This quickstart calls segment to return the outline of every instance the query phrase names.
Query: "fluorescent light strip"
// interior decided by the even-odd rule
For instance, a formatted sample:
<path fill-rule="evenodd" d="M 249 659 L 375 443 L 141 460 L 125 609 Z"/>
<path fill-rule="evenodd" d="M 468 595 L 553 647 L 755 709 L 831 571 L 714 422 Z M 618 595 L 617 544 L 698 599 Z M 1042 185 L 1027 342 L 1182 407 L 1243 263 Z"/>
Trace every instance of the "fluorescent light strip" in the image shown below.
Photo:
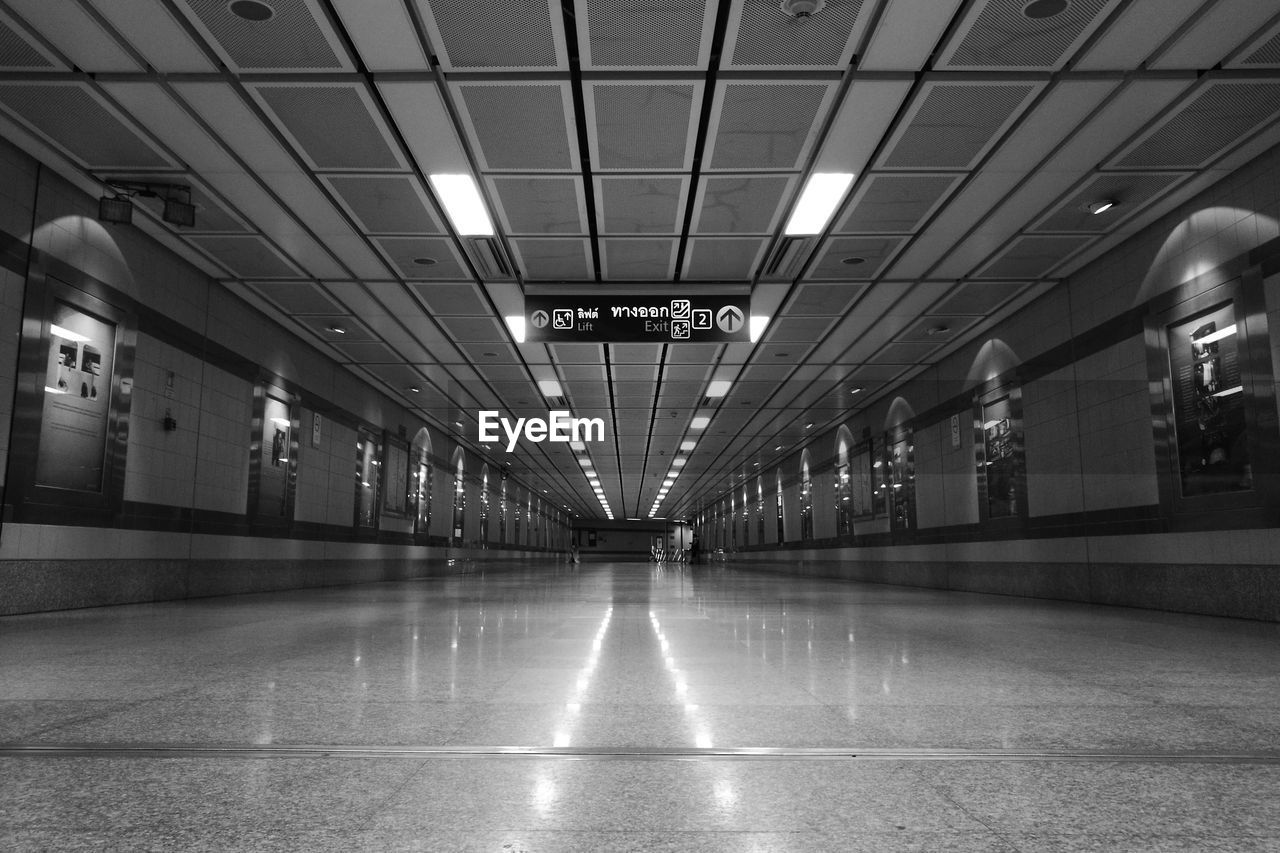
<path fill-rule="evenodd" d="M 1200 338 L 1192 337 L 1192 343 L 1200 345 L 1205 345 L 1236 334 L 1237 330 L 1237 326 L 1233 324 L 1229 326 Z"/>
<path fill-rule="evenodd" d="M 493 236 L 494 232 L 493 225 L 481 198 L 474 180 L 469 174 L 431 174 L 429 179 L 437 197 L 445 208 L 448 216 L 458 234 L 462 236 Z"/>
<path fill-rule="evenodd" d="M 850 173 L 815 173 L 810 176 L 792 213 L 784 230 L 786 236 L 817 235 L 823 231 L 845 193 L 853 181 L 854 175 Z"/>
<path fill-rule="evenodd" d="M 526 321 L 524 315 L 506 315 L 504 319 L 511 333 L 514 340 L 518 343 L 524 343 L 526 339 Z"/>
<path fill-rule="evenodd" d="M 56 324 L 51 324 L 50 329 L 51 334 L 69 341 L 77 343 L 82 343 L 89 342 L 93 339 L 72 331 Z"/>

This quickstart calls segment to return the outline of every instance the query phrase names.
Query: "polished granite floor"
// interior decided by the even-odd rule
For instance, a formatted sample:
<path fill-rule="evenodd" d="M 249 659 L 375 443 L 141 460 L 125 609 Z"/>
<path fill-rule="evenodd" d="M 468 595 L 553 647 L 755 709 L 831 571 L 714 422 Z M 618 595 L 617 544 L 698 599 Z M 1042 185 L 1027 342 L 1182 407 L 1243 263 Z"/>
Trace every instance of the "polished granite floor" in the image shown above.
<path fill-rule="evenodd" d="M 0 618 L 0 850 L 319 850 L 564 851 L 641 850 L 1280 851 L 1280 625 L 1010 598 L 636 563 L 552 567 L 420 581 Z"/>

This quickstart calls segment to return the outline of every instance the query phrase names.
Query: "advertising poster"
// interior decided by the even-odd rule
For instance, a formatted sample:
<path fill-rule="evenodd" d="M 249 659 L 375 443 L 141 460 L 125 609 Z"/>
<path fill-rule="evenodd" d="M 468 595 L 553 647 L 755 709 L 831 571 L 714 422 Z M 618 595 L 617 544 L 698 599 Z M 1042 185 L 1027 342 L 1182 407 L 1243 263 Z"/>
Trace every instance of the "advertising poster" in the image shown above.
<path fill-rule="evenodd" d="M 43 409 L 35 478 L 38 485 L 94 493 L 102 491 L 117 329 L 115 324 L 97 318 L 61 301 L 57 301 L 51 317 L 49 351 L 46 368 Z"/>
<path fill-rule="evenodd" d="M 258 498 L 258 515 L 268 517 L 288 517 L 288 489 L 290 448 L 292 437 L 292 426 L 288 405 L 283 401 L 269 395 L 265 398 L 261 440 L 261 459 Z"/>
<path fill-rule="evenodd" d="M 983 404 L 983 433 L 988 517 L 995 518 L 1014 516 L 1018 513 L 1016 468 L 1017 462 L 1016 452 L 1021 438 L 1014 427 L 1013 413 L 1010 398 L 1006 396 L 992 402 Z"/>
<path fill-rule="evenodd" d="M 872 500 L 873 496 L 873 487 L 871 455 L 869 450 L 865 450 L 852 456 L 851 469 L 850 495 L 852 504 L 851 514 L 855 518 L 861 518 L 871 516 L 873 512 Z"/>
<path fill-rule="evenodd" d="M 1182 496 L 1188 496 L 1247 490 L 1253 486 L 1246 436 L 1245 406 L 1238 351 L 1238 338 L 1232 303 L 1228 303 L 1168 328 L 1168 342 L 1173 392 L 1173 409 Z"/>

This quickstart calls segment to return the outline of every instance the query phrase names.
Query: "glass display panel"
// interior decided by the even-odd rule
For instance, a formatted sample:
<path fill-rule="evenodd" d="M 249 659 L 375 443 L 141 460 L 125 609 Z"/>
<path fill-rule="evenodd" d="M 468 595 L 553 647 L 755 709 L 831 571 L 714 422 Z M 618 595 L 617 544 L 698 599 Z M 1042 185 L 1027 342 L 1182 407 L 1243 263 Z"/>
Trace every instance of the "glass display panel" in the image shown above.
<path fill-rule="evenodd" d="M 1173 412 L 1181 493 L 1184 497 L 1252 489 L 1252 473 L 1246 436 L 1245 404 L 1233 303 L 1227 303 L 1168 327 L 1167 336 L 1173 393 Z"/>

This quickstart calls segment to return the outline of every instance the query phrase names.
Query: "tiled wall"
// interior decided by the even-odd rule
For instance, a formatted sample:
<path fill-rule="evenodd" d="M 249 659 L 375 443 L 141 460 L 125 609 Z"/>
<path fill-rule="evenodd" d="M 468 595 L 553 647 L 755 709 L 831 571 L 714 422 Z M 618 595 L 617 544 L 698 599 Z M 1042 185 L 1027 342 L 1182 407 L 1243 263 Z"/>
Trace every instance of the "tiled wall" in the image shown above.
<path fill-rule="evenodd" d="M 1142 336 L 1134 336 L 1125 342 L 1076 361 L 1076 411 L 1080 426 L 1082 484 L 1086 511 L 1155 504 L 1159 502 L 1145 344 Z"/>
<path fill-rule="evenodd" d="M 1058 349 L 1051 370 L 1022 384 L 1028 517 L 1058 526 L 1083 513 L 1100 523 L 1124 524 L 1125 512 L 1141 516 L 1161 512 L 1146 342 L 1139 332 L 1099 348 L 1082 344 L 1079 355 L 1058 356 L 1099 327 L 1193 280 L 1206 290 L 1232 278 L 1216 268 L 1238 260 L 1280 234 L 1280 148 L 1253 161 L 1071 275 L 980 337 L 852 416 L 843 424 L 858 436 L 867 426 L 879 441 L 895 397 L 922 413 L 943 400 L 964 399 L 980 382 Z M 798 526 L 787 525 L 787 550 L 760 549 L 741 554 L 739 558 L 773 570 L 1202 612 L 1280 620 L 1280 525 L 1263 529 L 1216 530 L 1182 533 L 1013 539 L 977 528 L 977 486 L 968 409 L 962 409 L 964 448 L 950 448 L 949 413 L 932 412 L 932 423 L 916 422 L 916 501 L 918 530 L 950 529 L 953 544 L 857 546 L 859 536 L 888 541 L 886 518 L 856 522 L 853 544 L 814 543 L 820 547 L 800 547 Z M 1280 274 L 1264 282 L 1276 398 L 1280 408 Z M 832 464 L 835 432 L 816 436 L 809 446 L 818 468 Z M 794 490 L 784 489 L 785 513 L 794 515 L 798 506 Z M 798 468 L 798 450 L 779 464 L 787 475 Z M 773 502 L 774 486 L 769 481 L 766 501 Z M 893 534 L 905 543 L 912 534 Z M 1004 363 L 990 353 L 1005 352 Z"/>
<path fill-rule="evenodd" d="M 46 170 L 37 174 L 37 164 L 0 139 L 0 222 L 7 265 L 0 265 L 0 464 L 9 459 L 11 410 L 17 376 L 28 235 L 41 265 L 68 264 L 68 285 L 94 279 L 119 301 L 144 306 L 133 351 L 132 392 L 124 471 L 120 528 L 89 526 L 75 513 L 65 525 L 57 519 L 6 521 L 0 529 L 0 614 L 90 605 L 428 575 L 507 560 L 536 556 L 526 551 L 493 552 L 399 544 L 413 529 L 413 519 L 381 515 L 377 542 L 371 530 L 353 534 L 356 430 L 326 416 L 320 448 L 311 448 L 311 410 L 301 412 L 295 515 L 301 539 L 229 534 L 246 529 L 254 391 L 253 372 L 259 368 L 300 389 L 301 397 L 343 407 L 346 421 L 361 420 L 377 431 L 411 434 L 424 426 L 419 420 L 133 227 L 101 224 L 96 220 L 96 201 Z M 447 536 L 452 506 L 449 472 L 437 469 L 433 534 Z M 469 525 L 478 528 L 479 507 L 473 486 Z M 433 440 L 447 454 L 452 448 L 446 435 L 436 432 Z M 196 533 L 199 525 L 224 527 L 226 534 Z M 139 524 L 162 526 L 165 530 L 123 528 Z M 479 462 L 467 460 L 473 476 Z M 167 415 L 176 428 L 164 428 Z"/>

